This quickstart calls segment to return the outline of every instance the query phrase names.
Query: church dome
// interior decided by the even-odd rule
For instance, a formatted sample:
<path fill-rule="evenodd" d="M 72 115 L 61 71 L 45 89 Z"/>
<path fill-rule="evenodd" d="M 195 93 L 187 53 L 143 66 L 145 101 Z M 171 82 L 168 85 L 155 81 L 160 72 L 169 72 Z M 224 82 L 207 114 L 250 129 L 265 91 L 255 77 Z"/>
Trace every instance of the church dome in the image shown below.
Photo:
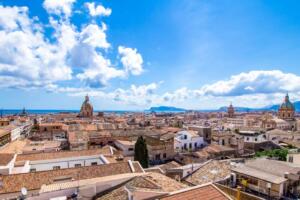
<path fill-rule="evenodd" d="M 280 109 L 289 109 L 294 110 L 294 106 L 293 103 L 291 103 L 289 99 L 289 95 L 287 94 L 283 103 L 281 104 Z"/>
<path fill-rule="evenodd" d="M 88 94 L 85 98 L 85 100 L 82 105 L 81 108 L 79 116 L 84 117 L 92 117 L 93 115 L 93 107 L 89 100 Z"/>

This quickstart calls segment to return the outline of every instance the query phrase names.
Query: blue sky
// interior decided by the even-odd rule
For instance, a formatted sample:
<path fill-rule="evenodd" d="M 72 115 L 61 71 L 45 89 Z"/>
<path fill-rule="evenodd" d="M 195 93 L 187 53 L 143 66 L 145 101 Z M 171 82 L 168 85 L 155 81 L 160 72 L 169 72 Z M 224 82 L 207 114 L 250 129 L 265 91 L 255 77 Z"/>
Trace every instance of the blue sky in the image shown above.
<path fill-rule="evenodd" d="M 0 0 L 0 67 L 1 107 L 7 108 L 58 109 L 79 109 L 84 96 L 88 93 L 96 110 L 139 110 L 159 105 L 166 105 L 197 109 L 209 109 L 227 105 L 231 102 L 238 106 L 259 107 L 281 102 L 285 93 L 289 91 L 292 101 L 300 100 L 300 81 L 299 64 L 300 42 L 300 1 L 272 1 L 246 0 L 242 1 L 226 0 L 222 1 L 206 0 L 149 0 L 145 1 L 131 0 L 110 0 L 94 1 L 72 0 L 38 0 L 24 1 Z"/>

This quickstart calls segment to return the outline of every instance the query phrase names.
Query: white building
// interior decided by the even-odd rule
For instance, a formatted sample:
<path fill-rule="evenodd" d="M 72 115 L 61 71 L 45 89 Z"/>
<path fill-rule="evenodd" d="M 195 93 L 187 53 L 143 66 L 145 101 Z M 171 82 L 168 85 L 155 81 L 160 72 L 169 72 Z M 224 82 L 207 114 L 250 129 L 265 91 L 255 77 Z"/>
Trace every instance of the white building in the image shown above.
<path fill-rule="evenodd" d="M 188 150 L 193 151 L 204 146 L 205 144 L 203 138 L 204 137 L 199 136 L 196 131 L 192 131 L 188 130 L 190 131 L 179 131 L 176 135 L 174 139 L 174 147 L 175 151 L 180 152 Z"/>
<path fill-rule="evenodd" d="M 254 131 L 241 131 L 237 134 L 244 136 L 244 142 L 247 143 L 247 142 L 250 143 L 259 143 L 267 141 L 266 136 L 265 134 Z"/>
<path fill-rule="evenodd" d="M 46 153 L 26 154 L 22 154 L 18 155 L 14 163 L 14 167 L 11 172 L 13 174 L 25 173 L 39 171 L 43 171 L 60 169 L 64 169 L 78 167 L 97 165 L 106 164 L 110 163 L 105 156 L 112 156 L 110 155 L 103 155 L 105 152 L 98 150 L 85 150 L 81 151 L 53 152 Z M 112 154 L 114 152 L 111 150 Z"/>
<path fill-rule="evenodd" d="M 126 156 L 133 156 L 134 154 L 134 152 L 135 142 L 131 141 L 117 140 L 113 143 L 115 144 L 117 148 L 121 150 L 123 155 Z"/>

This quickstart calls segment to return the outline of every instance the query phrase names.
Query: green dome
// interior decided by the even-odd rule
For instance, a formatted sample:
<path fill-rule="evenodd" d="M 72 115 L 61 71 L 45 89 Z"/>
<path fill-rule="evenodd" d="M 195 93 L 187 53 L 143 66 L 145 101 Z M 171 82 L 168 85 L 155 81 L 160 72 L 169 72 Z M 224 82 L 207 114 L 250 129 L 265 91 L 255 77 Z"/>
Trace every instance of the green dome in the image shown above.
<path fill-rule="evenodd" d="M 290 102 L 288 94 L 287 94 L 284 101 L 281 105 L 280 108 L 283 109 L 293 109 L 294 111 L 294 105 Z"/>

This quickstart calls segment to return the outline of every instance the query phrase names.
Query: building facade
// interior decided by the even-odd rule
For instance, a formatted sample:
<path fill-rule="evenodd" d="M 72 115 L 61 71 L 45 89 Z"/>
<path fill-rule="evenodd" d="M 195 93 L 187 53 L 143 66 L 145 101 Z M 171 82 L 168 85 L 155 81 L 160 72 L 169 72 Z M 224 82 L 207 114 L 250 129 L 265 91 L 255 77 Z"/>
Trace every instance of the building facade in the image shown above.
<path fill-rule="evenodd" d="M 85 100 L 82 105 L 80 110 L 79 117 L 84 117 L 89 118 L 93 117 L 93 107 L 89 100 L 89 96 L 87 95 L 86 94 Z"/>
<path fill-rule="evenodd" d="M 278 111 L 278 116 L 280 119 L 287 120 L 292 120 L 296 119 L 294 118 L 295 113 L 295 109 L 294 105 L 290 102 L 288 93 L 285 97 L 284 101 L 281 105 Z"/>

